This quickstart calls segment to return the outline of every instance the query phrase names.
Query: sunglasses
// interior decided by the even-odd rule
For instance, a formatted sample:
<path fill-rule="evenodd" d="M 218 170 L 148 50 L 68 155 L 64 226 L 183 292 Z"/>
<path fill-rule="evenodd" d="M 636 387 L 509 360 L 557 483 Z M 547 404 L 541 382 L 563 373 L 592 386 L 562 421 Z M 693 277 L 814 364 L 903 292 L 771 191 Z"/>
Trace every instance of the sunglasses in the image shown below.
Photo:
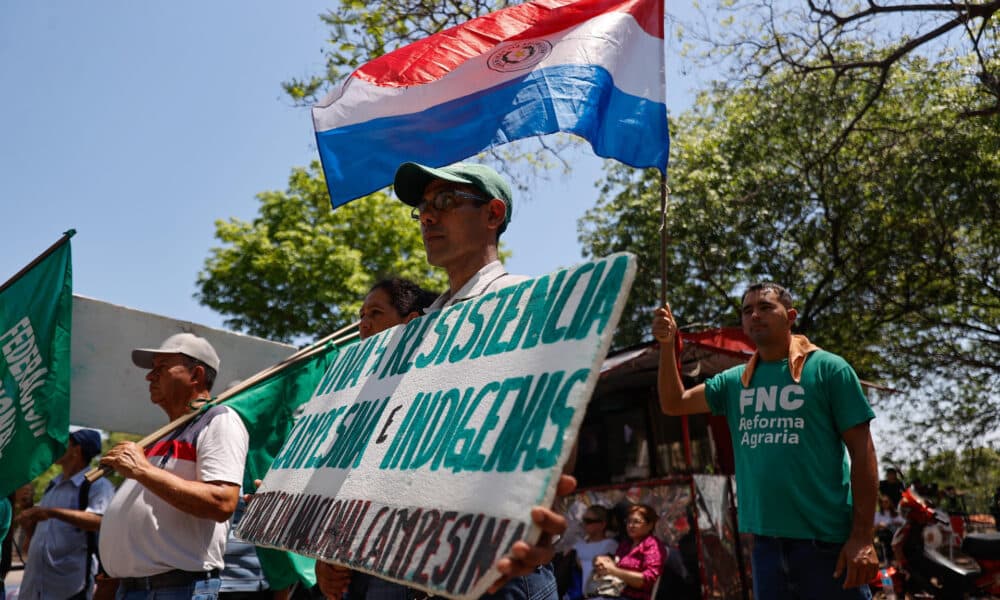
<path fill-rule="evenodd" d="M 604 520 L 599 518 L 591 518 L 583 517 L 582 521 L 587 524 L 602 523 L 604 522 Z"/>
<path fill-rule="evenodd" d="M 415 206 L 411 209 L 411 218 L 415 220 L 420 220 L 420 215 L 433 208 L 438 213 L 451 210 L 466 203 L 471 203 L 477 205 L 485 204 L 487 201 L 478 195 L 458 190 L 444 190 L 435 194 L 431 197 L 422 199 L 420 203 Z"/>

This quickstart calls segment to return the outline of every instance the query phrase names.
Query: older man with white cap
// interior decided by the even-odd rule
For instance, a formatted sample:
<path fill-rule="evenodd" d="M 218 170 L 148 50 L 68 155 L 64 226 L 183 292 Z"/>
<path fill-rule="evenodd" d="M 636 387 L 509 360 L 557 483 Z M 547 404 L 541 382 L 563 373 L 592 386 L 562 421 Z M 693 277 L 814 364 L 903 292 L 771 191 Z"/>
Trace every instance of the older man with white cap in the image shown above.
<path fill-rule="evenodd" d="M 146 450 L 131 442 L 121 442 L 104 456 L 100 463 L 115 470 L 126 478 L 105 513 L 101 528 L 100 555 L 109 576 L 119 579 L 117 599 L 217 597 L 230 518 L 237 507 L 249 436 L 240 418 L 228 407 L 216 406 L 201 411 L 201 407 L 207 400 L 221 361 L 209 342 L 188 332 L 171 336 L 157 349 L 133 349 L 132 361 L 148 371 L 150 398 L 173 420 L 200 409 L 199 415 Z"/>

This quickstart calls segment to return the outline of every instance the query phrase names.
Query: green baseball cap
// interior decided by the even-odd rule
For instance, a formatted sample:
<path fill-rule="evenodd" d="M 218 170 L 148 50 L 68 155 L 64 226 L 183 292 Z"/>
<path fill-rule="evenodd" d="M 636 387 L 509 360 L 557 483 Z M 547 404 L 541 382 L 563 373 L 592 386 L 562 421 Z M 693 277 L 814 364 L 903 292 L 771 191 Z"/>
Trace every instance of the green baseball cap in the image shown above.
<path fill-rule="evenodd" d="M 412 162 L 406 162 L 399 166 L 396 172 L 393 185 L 397 196 L 406 204 L 416 206 L 421 202 L 425 188 L 433 179 L 440 179 L 451 182 L 472 185 L 481 191 L 487 199 L 498 198 L 506 204 L 506 215 L 505 224 L 511 222 L 512 210 L 512 195 L 509 185 L 495 170 L 485 165 L 470 163 L 458 163 L 440 168 L 434 168 Z"/>

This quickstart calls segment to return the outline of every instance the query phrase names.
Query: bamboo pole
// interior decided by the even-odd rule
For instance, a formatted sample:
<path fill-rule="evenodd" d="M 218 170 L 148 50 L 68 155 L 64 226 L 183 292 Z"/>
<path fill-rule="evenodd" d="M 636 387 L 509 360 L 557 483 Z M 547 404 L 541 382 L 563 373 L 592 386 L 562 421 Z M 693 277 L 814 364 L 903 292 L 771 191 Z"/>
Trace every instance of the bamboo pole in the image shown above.
<path fill-rule="evenodd" d="M 206 403 L 202 408 L 218 404 L 305 359 L 313 356 L 324 350 L 329 342 L 337 345 L 347 342 L 359 335 L 358 327 L 359 323 L 355 322 L 338 330 L 291 355 L 278 363 L 263 370 L 244 380 L 219 394 L 216 398 Z M 146 449 L 154 443 L 187 423 L 197 416 L 202 410 L 198 409 L 170 422 L 140 440 L 136 443 Z M 93 482 L 111 471 L 109 467 L 98 466 L 87 472 L 85 476 L 87 480 Z"/>

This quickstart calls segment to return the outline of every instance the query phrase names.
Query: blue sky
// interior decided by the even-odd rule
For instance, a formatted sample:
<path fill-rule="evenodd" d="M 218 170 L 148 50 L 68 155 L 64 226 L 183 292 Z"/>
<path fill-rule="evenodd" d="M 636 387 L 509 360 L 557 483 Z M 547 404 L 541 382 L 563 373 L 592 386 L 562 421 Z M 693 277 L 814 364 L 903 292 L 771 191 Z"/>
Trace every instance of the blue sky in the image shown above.
<path fill-rule="evenodd" d="M 4 90 L 0 115 L 0 199 L 4 217 L 0 221 L 0 282 L 7 279 L 71 227 L 78 231 L 73 243 L 76 292 L 110 302 L 219 328 L 224 317 L 194 301 L 195 279 L 213 245 L 214 221 L 234 217 L 251 220 L 256 214 L 256 192 L 284 188 L 290 169 L 317 158 L 308 108 L 294 107 L 280 89 L 281 81 L 322 71 L 322 51 L 328 31 L 316 16 L 334 4 L 312 0 L 268 2 L 262 0 L 150 3 L 103 0 L 85 2 L 10 0 L 0 4 L 0 89 Z M 556 171 L 517 198 L 515 220 L 504 239 L 513 256 L 507 266 L 513 271 L 535 276 L 581 260 L 575 220 L 594 203 L 601 161 L 584 149 L 572 157 L 576 168 L 568 177 Z M 671 86 L 671 111 L 690 101 L 683 84 Z"/>

